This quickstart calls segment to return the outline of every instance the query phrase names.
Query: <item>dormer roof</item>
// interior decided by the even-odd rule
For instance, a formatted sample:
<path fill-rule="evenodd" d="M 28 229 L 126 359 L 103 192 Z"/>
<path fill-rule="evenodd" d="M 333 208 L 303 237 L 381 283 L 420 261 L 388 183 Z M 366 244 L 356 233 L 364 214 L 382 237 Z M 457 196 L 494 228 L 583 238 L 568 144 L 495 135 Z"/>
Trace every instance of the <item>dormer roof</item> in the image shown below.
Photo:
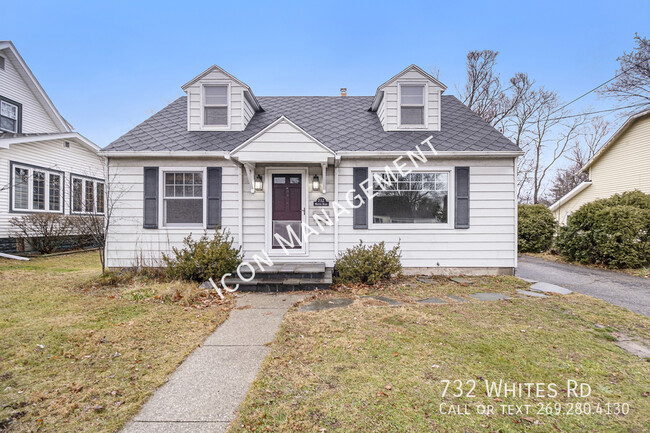
<path fill-rule="evenodd" d="M 186 83 L 181 87 L 183 91 L 187 91 L 188 88 L 205 77 L 211 73 L 215 71 L 219 72 L 225 75 L 230 79 L 245 88 L 245 92 L 249 94 L 246 95 L 254 109 L 257 111 L 262 110 L 261 106 L 257 98 L 254 94 L 249 86 L 222 68 L 215 64 L 211 66 L 191 80 Z"/>
<path fill-rule="evenodd" d="M 376 111 L 380 103 L 383 96 L 383 89 L 406 74 L 411 71 L 415 71 L 421 75 L 426 79 L 432 82 L 441 88 L 443 93 L 448 87 L 431 75 L 416 65 L 412 64 L 394 76 L 389 79 L 378 87 L 371 107 L 371 111 Z"/>

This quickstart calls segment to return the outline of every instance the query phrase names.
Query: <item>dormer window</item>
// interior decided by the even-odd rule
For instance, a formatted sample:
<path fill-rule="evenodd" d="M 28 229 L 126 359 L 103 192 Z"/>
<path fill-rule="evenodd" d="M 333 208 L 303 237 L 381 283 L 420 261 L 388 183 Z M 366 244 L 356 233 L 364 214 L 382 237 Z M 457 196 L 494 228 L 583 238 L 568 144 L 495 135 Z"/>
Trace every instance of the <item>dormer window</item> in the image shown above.
<path fill-rule="evenodd" d="M 228 126 L 228 84 L 224 85 L 203 85 L 204 121 L 204 126 Z"/>
<path fill-rule="evenodd" d="M 400 84 L 400 125 L 405 126 L 424 126 L 424 121 L 425 109 L 424 102 L 425 84 Z"/>

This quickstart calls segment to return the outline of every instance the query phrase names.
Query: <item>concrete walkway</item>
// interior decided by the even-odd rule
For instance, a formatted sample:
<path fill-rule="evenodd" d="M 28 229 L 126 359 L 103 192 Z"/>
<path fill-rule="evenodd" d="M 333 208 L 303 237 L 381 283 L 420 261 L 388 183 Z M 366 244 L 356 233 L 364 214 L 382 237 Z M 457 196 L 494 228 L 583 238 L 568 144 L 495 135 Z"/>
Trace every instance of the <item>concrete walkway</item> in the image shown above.
<path fill-rule="evenodd" d="M 184 361 L 165 384 L 155 392 L 145 404 L 138 415 L 123 429 L 121 433 L 215 433 L 224 432 L 235 417 L 235 411 L 244 398 L 262 363 L 269 350 L 265 345 L 272 341 L 285 313 L 291 305 L 303 298 L 302 294 L 247 294 L 237 294 L 237 309 L 233 310 L 227 320 L 197 349 Z"/>
<path fill-rule="evenodd" d="M 596 269 L 584 266 L 552 262 L 537 258 L 523 255 L 519 258 L 518 267 L 516 271 L 516 275 L 523 278 L 550 283 L 565 287 L 577 292 L 602 299 L 612 304 L 626 308 L 636 313 L 650 317 L 650 279 L 632 276 L 618 272 Z"/>

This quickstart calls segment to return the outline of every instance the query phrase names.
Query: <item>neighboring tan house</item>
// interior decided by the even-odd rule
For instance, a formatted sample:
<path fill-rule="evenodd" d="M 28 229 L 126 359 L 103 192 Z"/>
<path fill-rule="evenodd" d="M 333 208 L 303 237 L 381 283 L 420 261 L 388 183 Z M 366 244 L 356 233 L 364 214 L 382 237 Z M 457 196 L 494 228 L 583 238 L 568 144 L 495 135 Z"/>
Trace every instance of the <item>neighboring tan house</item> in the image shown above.
<path fill-rule="evenodd" d="M 453 96 L 442 94 L 447 87 L 413 64 L 378 87 L 375 96 L 347 96 L 343 88 L 340 96 L 296 96 L 256 97 L 249 86 L 215 65 L 181 87 L 187 93 L 109 145 L 103 152 L 108 158 L 113 192 L 118 193 L 106 253 L 109 268 L 161 263 L 161 256 L 191 233 L 195 238 L 219 225 L 229 230 L 249 261 L 256 255 L 270 258 L 276 263 L 310 263 L 331 269 L 338 254 L 362 241 L 367 244 L 385 241 L 388 248 L 400 243 L 405 272 L 511 274 L 517 265 L 517 201 L 515 189 L 516 161 L 522 151 Z"/>
<path fill-rule="evenodd" d="M 582 172 L 588 173 L 588 180 L 583 182 L 552 205 L 550 209 L 560 224 L 566 224 L 568 217 L 584 204 L 599 199 L 610 197 L 615 194 L 628 191 L 639 190 L 645 193 L 650 193 L 650 109 L 631 116 L 610 138 L 596 155 L 582 168 Z"/>
<path fill-rule="evenodd" d="M 23 59 L 10 41 L 0 41 L 0 252 L 9 253 L 22 249 L 22 245 L 12 235 L 14 230 L 10 222 L 11 218 L 35 213 L 82 214 L 90 213 L 101 214 L 104 206 L 104 158 L 98 154 L 99 147 L 78 133 L 73 131 L 73 127 L 62 117 Z"/>

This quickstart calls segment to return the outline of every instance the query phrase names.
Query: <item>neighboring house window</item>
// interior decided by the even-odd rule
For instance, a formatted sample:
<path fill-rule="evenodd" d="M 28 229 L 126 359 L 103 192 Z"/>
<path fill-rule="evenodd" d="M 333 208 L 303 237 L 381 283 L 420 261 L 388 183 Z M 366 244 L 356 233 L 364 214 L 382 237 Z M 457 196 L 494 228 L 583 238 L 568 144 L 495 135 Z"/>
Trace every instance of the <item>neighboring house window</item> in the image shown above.
<path fill-rule="evenodd" d="M 4 100 L 0 100 L 0 129 L 9 132 L 14 133 L 18 133 L 19 117 L 19 106 Z"/>
<path fill-rule="evenodd" d="M 414 126 L 420 126 L 424 125 L 424 116 L 425 112 L 424 105 L 424 95 L 425 85 L 420 85 L 402 84 L 400 87 L 400 121 L 401 125 Z"/>
<path fill-rule="evenodd" d="M 105 200 L 104 193 L 105 188 L 102 180 L 71 175 L 72 191 L 72 212 L 84 214 L 103 214 L 105 209 L 104 200 Z"/>
<path fill-rule="evenodd" d="M 192 226 L 203 227 L 203 172 L 164 172 L 164 193 L 163 214 L 165 226 Z"/>
<path fill-rule="evenodd" d="M 204 105 L 204 125 L 209 126 L 228 126 L 228 85 L 207 85 L 203 87 L 204 95 L 203 101 Z"/>
<path fill-rule="evenodd" d="M 27 166 L 11 163 L 13 172 L 12 197 L 12 211 L 38 211 L 61 212 L 62 192 L 63 194 L 62 181 L 62 173 L 48 170 L 43 168 Z"/>
<path fill-rule="evenodd" d="M 422 172 L 420 173 L 411 173 L 405 176 L 400 176 L 391 182 L 390 176 L 385 173 L 378 173 L 373 176 L 373 224 L 424 224 L 447 223 L 449 219 L 448 201 L 449 185 L 449 172 Z"/>

